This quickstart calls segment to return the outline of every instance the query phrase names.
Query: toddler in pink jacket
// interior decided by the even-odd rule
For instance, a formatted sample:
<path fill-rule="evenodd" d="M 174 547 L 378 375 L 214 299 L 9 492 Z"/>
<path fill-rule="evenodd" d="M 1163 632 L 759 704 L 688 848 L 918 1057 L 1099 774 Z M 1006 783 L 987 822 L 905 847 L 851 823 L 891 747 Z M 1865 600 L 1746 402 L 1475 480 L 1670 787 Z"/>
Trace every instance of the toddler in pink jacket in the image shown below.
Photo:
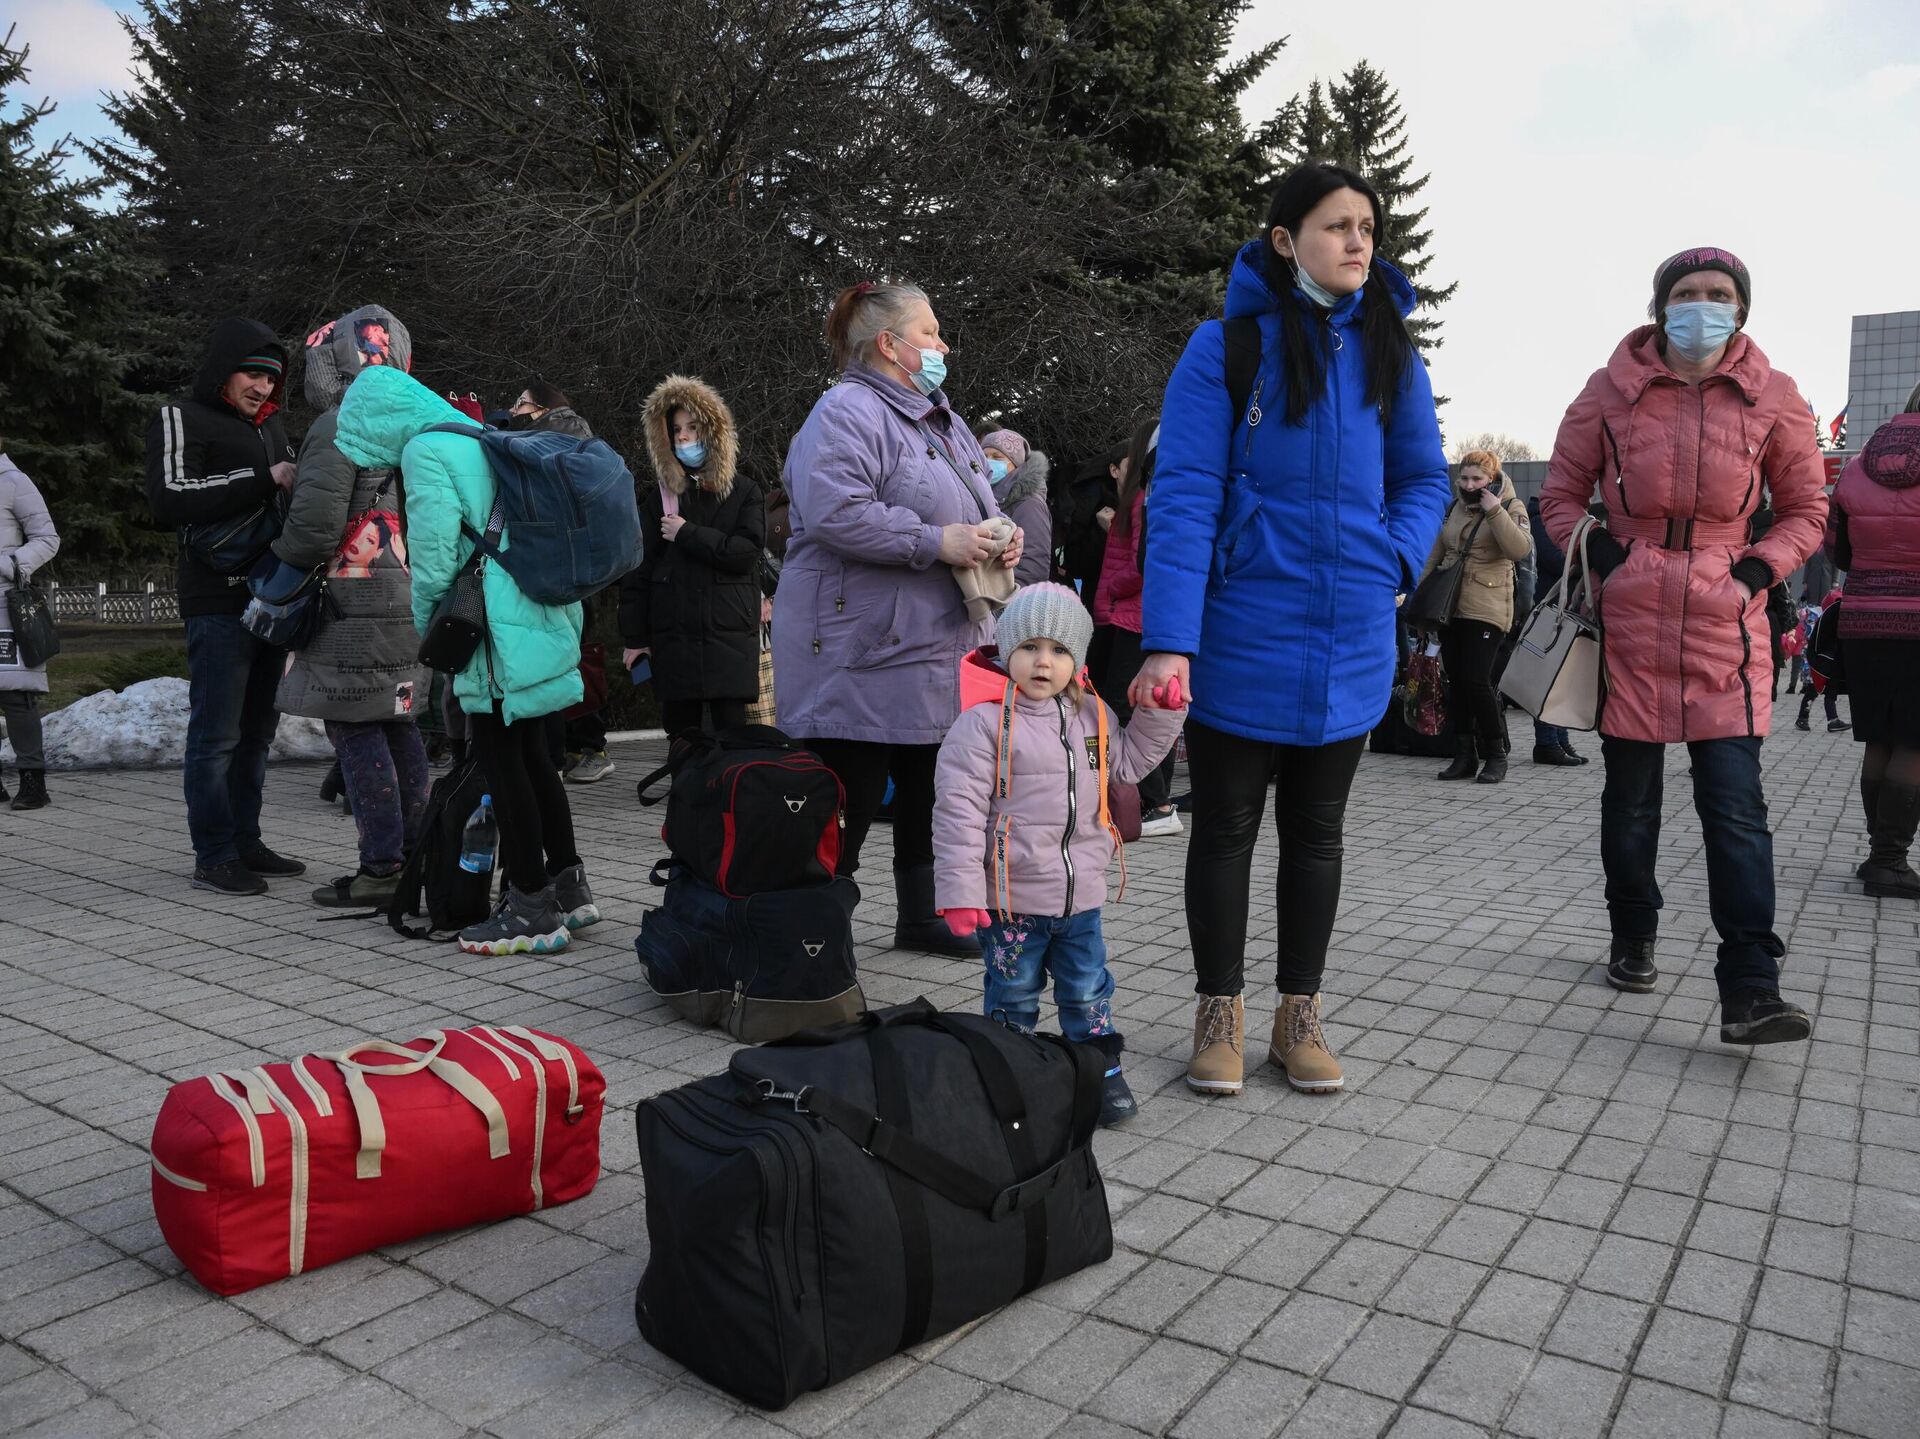
<path fill-rule="evenodd" d="M 1108 707 L 1078 682 L 1094 626 L 1074 591 L 1050 583 L 1020 588 L 997 621 L 997 643 L 1012 693 L 1000 703 L 980 703 L 964 711 L 941 745 L 936 774 L 933 834 L 936 862 L 936 905 L 955 935 L 978 934 L 985 962 L 984 1011 L 1024 1030 L 1038 1028 L 1041 996 L 1051 975 L 1063 1035 L 1098 1046 L 1109 1056 L 1099 1123 L 1113 1124 L 1134 1114 L 1137 1106 L 1120 1070 L 1123 1042 L 1111 1015 L 1114 987 L 1100 926 L 1108 873 L 1118 842 L 1103 801 L 1102 772 L 1116 783 L 1137 783 L 1170 751 L 1182 723 L 1179 695 L 1166 695 L 1167 707 L 1140 707 L 1123 731 Z"/>

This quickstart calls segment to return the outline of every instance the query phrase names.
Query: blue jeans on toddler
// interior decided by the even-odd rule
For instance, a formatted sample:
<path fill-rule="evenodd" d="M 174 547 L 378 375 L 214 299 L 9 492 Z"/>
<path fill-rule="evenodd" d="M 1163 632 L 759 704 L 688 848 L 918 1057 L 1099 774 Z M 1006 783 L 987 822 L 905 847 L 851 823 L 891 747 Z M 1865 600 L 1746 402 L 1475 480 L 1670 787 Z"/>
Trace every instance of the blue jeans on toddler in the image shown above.
<path fill-rule="evenodd" d="M 1099 909 L 1063 917 L 1015 915 L 1005 921 L 997 917 L 979 932 L 985 967 L 984 1014 L 1002 1016 L 1007 1023 L 1028 1030 L 1038 1029 L 1041 997 L 1051 974 L 1062 1035 L 1076 1042 L 1100 1041 L 1104 1047 L 1118 1047 L 1110 1003 L 1116 985 L 1107 963 Z"/>

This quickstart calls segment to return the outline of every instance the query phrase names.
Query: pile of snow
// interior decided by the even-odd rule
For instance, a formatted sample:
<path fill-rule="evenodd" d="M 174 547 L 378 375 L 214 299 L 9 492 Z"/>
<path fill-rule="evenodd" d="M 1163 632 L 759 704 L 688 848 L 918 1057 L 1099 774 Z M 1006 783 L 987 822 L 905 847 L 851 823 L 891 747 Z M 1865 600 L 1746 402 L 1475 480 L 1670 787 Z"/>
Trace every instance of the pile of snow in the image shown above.
<path fill-rule="evenodd" d="M 189 708 L 189 684 L 184 678 L 166 677 L 136 683 L 119 692 L 101 691 L 43 717 L 46 763 L 50 770 L 174 767 L 183 763 Z M 319 720 L 282 716 L 271 756 L 275 760 L 332 759 L 333 752 Z M 10 763 L 13 758 L 10 744 L 0 751 Z"/>

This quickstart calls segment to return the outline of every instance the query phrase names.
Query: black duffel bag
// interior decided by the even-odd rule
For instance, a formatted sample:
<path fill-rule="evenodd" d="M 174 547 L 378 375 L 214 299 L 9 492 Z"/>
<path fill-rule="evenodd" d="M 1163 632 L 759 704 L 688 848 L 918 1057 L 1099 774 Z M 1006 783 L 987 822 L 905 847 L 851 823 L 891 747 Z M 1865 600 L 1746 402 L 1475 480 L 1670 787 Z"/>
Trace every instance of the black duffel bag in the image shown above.
<path fill-rule="evenodd" d="M 671 777 L 663 836 L 674 858 L 727 897 L 737 899 L 763 892 L 823 883 L 836 875 L 840 855 L 845 797 L 840 780 L 821 758 L 770 726 L 743 725 L 711 735 L 693 729 L 673 738 L 667 763 L 641 780 L 636 788 L 642 805 L 658 804 L 660 796 L 652 792 L 660 780 Z"/>
<path fill-rule="evenodd" d="M 740 1042 L 757 1044 L 854 1019 L 867 1008 L 859 983 L 851 922 L 860 892 L 852 880 L 842 876 L 822 884 L 760 893 L 732 901 L 670 860 L 655 866 L 653 880 L 666 888 L 662 904 L 645 912 L 634 944 L 649 986 L 683 1017 L 703 1025 L 719 1025 Z"/>
<path fill-rule="evenodd" d="M 637 1120 L 651 1252 L 635 1301 L 640 1331 L 650 1344 L 725 1391 L 763 1408 L 776 1409 L 1112 1255 L 1112 1233 L 1106 1195 L 1091 1148 L 1105 1059 L 1098 1050 L 973 1015 L 941 1014 L 923 1000 L 865 1015 L 853 1023 L 734 1053 L 727 1072 L 642 1101 Z"/>

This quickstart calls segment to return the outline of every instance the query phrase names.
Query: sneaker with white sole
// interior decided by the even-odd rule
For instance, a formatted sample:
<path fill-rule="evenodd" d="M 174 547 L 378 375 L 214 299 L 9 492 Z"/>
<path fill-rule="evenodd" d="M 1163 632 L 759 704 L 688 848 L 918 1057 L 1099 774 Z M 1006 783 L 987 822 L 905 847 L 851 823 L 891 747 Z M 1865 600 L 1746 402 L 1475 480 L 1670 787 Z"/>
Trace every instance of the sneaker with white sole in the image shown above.
<path fill-rule="evenodd" d="M 530 895 L 510 885 L 492 917 L 459 932 L 459 949 L 471 954 L 503 956 L 519 953 L 548 954 L 565 949 L 571 933 L 556 903 L 552 886 Z"/>
<path fill-rule="evenodd" d="M 593 898 L 582 864 L 576 864 L 553 876 L 550 883 L 555 903 L 561 914 L 568 930 L 577 930 L 599 922 L 602 917 Z"/>
<path fill-rule="evenodd" d="M 584 784 L 598 782 L 614 772 L 617 766 L 607 755 L 604 750 L 585 752 L 564 771 L 564 777 L 569 783 Z"/>
<path fill-rule="evenodd" d="M 1163 810 L 1154 811 L 1143 817 L 1140 829 L 1141 839 L 1183 834 L 1183 827 L 1178 810 L 1169 805 Z"/>

